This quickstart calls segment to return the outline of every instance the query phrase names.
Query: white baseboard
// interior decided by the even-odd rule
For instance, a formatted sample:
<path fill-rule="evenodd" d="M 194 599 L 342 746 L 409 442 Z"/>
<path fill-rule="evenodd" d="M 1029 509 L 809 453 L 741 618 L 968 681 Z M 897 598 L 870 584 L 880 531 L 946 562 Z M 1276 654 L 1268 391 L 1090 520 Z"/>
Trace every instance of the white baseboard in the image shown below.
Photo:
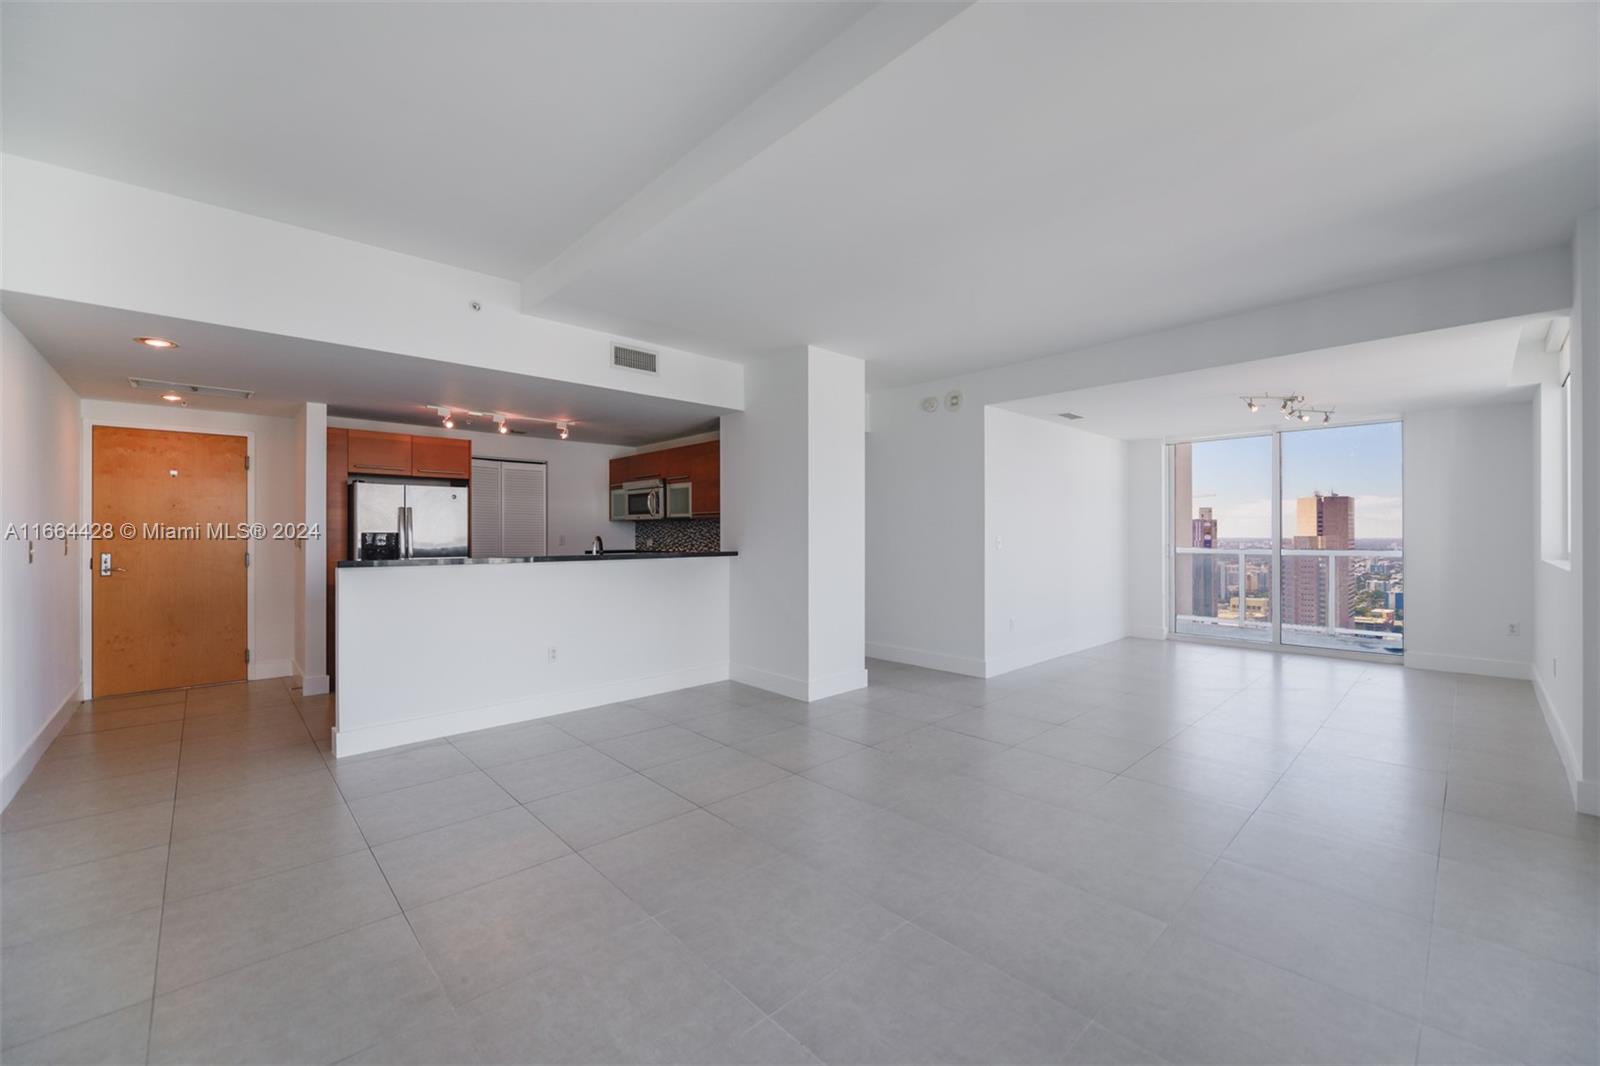
<path fill-rule="evenodd" d="M 1600 781 L 1583 779 L 1581 753 L 1567 731 L 1546 686 L 1544 679 L 1538 670 L 1532 670 L 1532 677 L 1535 693 L 1548 730 L 1557 749 L 1568 780 L 1575 807 L 1581 813 L 1600 815 Z"/>
<path fill-rule="evenodd" d="M 1404 651 L 1404 665 L 1410 668 L 1492 677 L 1528 680 L 1532 675 L 1531 666 L 1526 662 L 1449 655 L 1415 651 L 1409 648 Z"/>
<path fill-rule="evenodd" d="M 863 667 L 817 678 L 803 679 L 741 664 L 733 664 L 729 674 L 732 680 L 793 699 L 810 702 L 866 687 L 868 683 L 867 670 Z"/>
<path fill-rule="evenodd" d="M 596 686 L 553 693 L 544 693 L 504 703 L 454 709 L 357 729 L 333 729 L 334 754 L 342 758 L 498 726 L 515 724 L 585 708 L 633 699 L 729 679 L 727 662 L 667 673 L 617 681 Z"/>
<path fill-rule="evenodd" d="M 888 644 L 868 642 L 865 647 L 866 655 L 871 658 L 981 678 L 987 676 L 985 660 Z"/>
<path fill-rule="evenodd" d="M 811 679 L 807 686 L 807 701 L 814 701 L 823 699 L 846 692 L 856 691 L 868 686 L 868 675 L 864 666 L 860 668 L 842 671 L 834 674 Z"/>
<path fill-rule="evenodd" d="M 45 751 L 60 733 L 80 702 L 83 688 L 81 679 L 47 721 L 43 724 L 30 742 L 4 772 L 3 781 L 0 786 L 4 796 L 0 800 L 0 809 L 8 806 L 39 761 Z"/>
<path fill-rule="evenodd" d="M 313 696 L 325 694 L 330 691 L 330 679 L 328 674 L 307 675 L 299 662 L 294 660 L 291 676 L 295 678 L 303 696 Z"/>
<path fill-rule="evenodd" d="M 1169 634 L 1165 628 L 1160 626 L 1130 626 L 1126 635 L 1131 638 L 1155 640 L 1166 640 Z"/>
<path fill-rule="evenodd" d="M 295 665 L 291 659 L 276 659 L 250 663 L 246 676 L 251 681 L 256 680 L 296 676 Z"/>
<path fill-rule="evenodd" d="M 1121 634 L 1103 639 L 1093 638 L 1086 642 L 1080 639 L 1058 639 L 988 658 L 985 662 L 985 672 L 982 676 L 991 678 L 1043 662 L 1100 646 L 1120 638 Z"/>

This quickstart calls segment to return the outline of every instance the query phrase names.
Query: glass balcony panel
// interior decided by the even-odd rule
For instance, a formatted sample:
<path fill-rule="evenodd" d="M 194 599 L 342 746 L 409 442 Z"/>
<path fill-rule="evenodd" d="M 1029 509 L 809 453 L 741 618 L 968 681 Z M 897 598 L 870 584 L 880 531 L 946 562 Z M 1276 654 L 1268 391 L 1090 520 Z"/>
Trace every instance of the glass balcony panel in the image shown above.
<path fill-rule="evenodd" d="M 1266 643 L 1272 642 L 1271 553 L 1207 552 L 1180 552 L 1175 557 L 1175 631 L 1180 634 Z"/>

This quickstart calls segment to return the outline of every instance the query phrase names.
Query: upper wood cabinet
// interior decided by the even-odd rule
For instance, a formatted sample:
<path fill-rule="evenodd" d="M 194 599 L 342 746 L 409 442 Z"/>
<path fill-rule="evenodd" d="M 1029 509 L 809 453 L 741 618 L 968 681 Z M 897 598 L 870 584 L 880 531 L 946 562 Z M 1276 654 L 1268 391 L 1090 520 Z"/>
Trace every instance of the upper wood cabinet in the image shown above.
<path fill-rule="evenodd" d="M 673 481 L 689 480 L 693 485 L 693 515 L 698 516 L 713 516 L 720 513 L 720 441 L 710 441 L 616 458 L 610 461 L 610 485 L 615 486 L 631 481 L 650 479 Z"/>
<path fill-rule="evenodd" d="M 472 473 L 471 441 L 466 439 L 424 436 L 415 436 L 411 439 L 411 474 L 415 476 L 460 479 L 469 479 Z"/>
<path fill-rule="evenodd" d="M 348 433 L 348 468 L 350 472 L 408 476 L 413 473 L 412 459 L 413 438 L 408 435 L 350 429 Z"/>

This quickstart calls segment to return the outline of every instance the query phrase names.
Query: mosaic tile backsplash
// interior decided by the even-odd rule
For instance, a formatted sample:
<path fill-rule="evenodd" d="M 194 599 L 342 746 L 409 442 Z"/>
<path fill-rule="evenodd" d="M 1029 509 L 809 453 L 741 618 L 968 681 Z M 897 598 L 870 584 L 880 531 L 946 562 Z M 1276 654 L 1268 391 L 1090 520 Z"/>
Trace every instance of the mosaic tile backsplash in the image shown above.
<path fill-rule="evenodd" d="M 685 552 L 705 551 L 709 552 L 720 551 L 720 520 L 715 518 L 696 519 L 669 519 L 635 523 L 635 549 L 642 551 Z"/>

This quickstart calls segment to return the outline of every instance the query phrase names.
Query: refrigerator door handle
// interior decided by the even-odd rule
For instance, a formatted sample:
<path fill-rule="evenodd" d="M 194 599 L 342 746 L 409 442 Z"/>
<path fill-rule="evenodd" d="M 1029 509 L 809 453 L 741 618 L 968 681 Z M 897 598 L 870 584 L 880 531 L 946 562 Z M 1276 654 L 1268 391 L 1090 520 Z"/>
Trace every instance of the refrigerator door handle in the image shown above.
<path fill-rule="evenodd" d="M 412 550 L 411 539 L 411 508 L 407 506 L 401 506 L 398 511 L 398 521 L 399 557 L 403 559 L 411 557 Z"/>

